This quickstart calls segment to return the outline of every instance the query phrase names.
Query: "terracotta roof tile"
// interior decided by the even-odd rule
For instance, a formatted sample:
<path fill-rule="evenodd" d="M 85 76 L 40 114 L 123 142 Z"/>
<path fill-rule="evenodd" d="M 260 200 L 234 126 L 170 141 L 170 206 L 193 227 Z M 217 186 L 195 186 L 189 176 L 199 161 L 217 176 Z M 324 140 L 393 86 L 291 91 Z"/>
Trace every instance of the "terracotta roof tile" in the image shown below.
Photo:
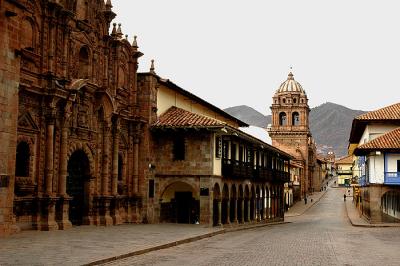
<path fill-rule="evenodd" d="M 400 127 L 393 130 L 366 143 L 359 146 L 356 150 L 385 150 L 400 149 Z"/>
<path fill-rule="evenodd" d="M 400 103 L 396 103 L 396 104 L 391 105 L 380 109 L 363 114 L 356 117 L 355 119 L 360 120 L 395 120 L 400 119 Z"/>
<path fill-rule="evenodd" d="M 347 156 L 346 156 L 339 159 L 334 163 L 338 164 L 352 164 L 353 162 L 353 156 L 351 155 Z"/>
<path fill-rule="evenodd" d="M 177 107 L 173 106 L 163 113 L 153 125 L 153 127 L 158 128 L 166 127 L 173 128 L 206 127 L 221 127 L 225 125 L 225 123 L 215 119 L 205 116 L 193 113 Z"/>

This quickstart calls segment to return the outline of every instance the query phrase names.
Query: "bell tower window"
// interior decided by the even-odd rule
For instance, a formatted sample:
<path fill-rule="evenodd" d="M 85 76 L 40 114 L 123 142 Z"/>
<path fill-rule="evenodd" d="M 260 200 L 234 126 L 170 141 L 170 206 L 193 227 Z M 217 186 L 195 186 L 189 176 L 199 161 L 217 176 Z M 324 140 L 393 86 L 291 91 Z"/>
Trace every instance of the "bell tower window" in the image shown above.
<path fill-rule="evenodd" d="M 281 126 L 285 126 L 287 123 L 287 118 L 286 113 L 282 112 L 279 114 L 279 125 Z"/>
<path fill-rule="evenodd" d="M 292 115 L 292 125 L 297 126 L 300 124 L 300 117 L 298 112 L 294 112 Z"/>

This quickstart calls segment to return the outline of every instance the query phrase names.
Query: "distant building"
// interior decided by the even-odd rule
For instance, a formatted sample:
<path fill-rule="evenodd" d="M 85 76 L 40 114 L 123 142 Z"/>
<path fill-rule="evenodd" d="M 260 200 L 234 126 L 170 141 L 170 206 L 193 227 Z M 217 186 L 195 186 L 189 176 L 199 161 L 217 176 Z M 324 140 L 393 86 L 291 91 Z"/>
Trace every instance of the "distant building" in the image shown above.
<path fill-rule="evenodd" d="M 299 83 L 295 81 L 292 73 L 290 72 L 286 81 L 282 83 L 274 95 L 271 108 L 272 114 L 272 124 L 267 128 L 272 141 L 272 145 L 290 154 L 295 158 L 294 160 L 302 169 L 300 179 L 301 198 L 305 196 L 309 193 L 320 190 L 320 186 L 313 183 L 314 179 L 314 170 L 316 166 L 316 146 L 311 134 L 309 126 L 309 115 L 310 109 L 308 105 L 308 99 L 305 91 Z"/>
<path fill-rule="evenodd" d="M 358 194 L 356 200 L 363 215 L 372 223 L 389 222 L 387 221 L 399 222 L 400 217 L 399 213 L 400 207 L 400 102 L 356 117 L 353 121 L 350 137 L 349 153 L 357 156 L 357 160 L 360 170 Z"/>
<path fill-rule="evenodd" d="M 336 166 L 336 172 L 338 179 L 338 185 L 341 186 L 350 186 L 353 175 L 353 170 L 352 172 L 353 164 L 353 155 L 348 155 L 350 156 L 346 156 L 339 159 L 335 162 Z"/>

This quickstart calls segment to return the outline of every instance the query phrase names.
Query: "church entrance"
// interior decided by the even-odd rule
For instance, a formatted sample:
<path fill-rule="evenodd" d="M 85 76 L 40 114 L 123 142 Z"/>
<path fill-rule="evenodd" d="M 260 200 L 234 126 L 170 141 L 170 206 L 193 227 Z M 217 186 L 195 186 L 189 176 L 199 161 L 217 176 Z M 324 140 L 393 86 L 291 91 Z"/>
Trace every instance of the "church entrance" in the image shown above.
<path fill-rule="evenodd" d="M 67 192 L 67 193 L 72 199 L 69 206 L 69 219 L 73 225 L 83 225 L 83 220 L 84 214 L 87 212 L 85 186 L 85 182 L 88 181 L 90 175 L 89 160 L 87 156 L 84 151 L 78 150 L 73 153 L 70 158 L 68 162 Z"/>

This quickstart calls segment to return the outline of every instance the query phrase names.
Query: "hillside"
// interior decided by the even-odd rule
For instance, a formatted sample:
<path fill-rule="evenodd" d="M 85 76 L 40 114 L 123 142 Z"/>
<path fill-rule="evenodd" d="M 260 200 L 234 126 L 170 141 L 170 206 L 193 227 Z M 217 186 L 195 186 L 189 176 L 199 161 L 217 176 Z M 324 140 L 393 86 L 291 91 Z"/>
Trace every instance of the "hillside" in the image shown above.
<path fill-rule="evenodd" d="M 319 151 L 326 152 L 332 148 L 338 157 L 346 155 L 347 153 L 348 140 L 351 128 L 353 118 L 365 112 L 358 110 L 353 110 L 338 104 L 328 102 L 311 109 L 310 116 L 310 126 L 311 132 L 318 146 Z M 251 125 L 262 127 L 266 127 L 271 121 L 271 116 L 266 116 L 248 106 L 243 105 L 227 108 L 225 111 L 235 117 Z"/>

